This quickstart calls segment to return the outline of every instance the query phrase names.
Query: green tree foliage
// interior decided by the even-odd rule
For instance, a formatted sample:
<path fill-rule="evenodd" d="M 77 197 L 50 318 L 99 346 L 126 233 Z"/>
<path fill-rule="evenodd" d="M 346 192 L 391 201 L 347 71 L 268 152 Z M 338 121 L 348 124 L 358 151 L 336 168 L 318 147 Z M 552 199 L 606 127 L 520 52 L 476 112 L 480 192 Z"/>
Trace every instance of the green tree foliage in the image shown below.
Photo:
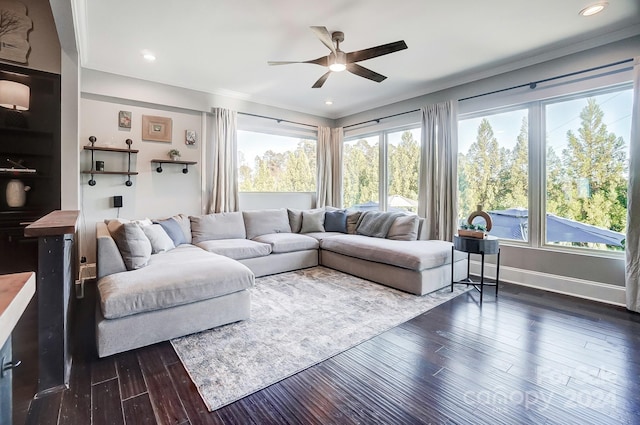
<path fill-rule="evenodd" d="M 546 155 L 546 204 L 547 212 L 563 217 L 623 233 L 626 227 L 627 183 L 627 165 L 624 139 L 608 131 L 604 119 L 604 113 L 594 99 L 588 99 L 587 104 L 581 111 L 579 128 L 567 132 L 567 147 L 559 154 L 549 145 Z M 475 210 L 477 204 L 483 204 L 484 210 L 496 210 L 520 207 L 528 208 L 528 122 L 524 118 L 513 150 L 500 148 L 488 120 L 484 118 L 479 125 L 475 142 L 470 147 L 466 155 L 461 152 L 458 157 L 459 201 L 459 217 L 463 218 Z"/>
<path fill-rule="evenodd" d="M 378 202 L 379 195 L 379 147 L 378 143 L 374 143 L 370 144 L 366 139 L 362 139 L 353 144 L 349 143 L 345 143 L 343 151 L 343 187 L 344 205 L 348 207 L 354 205 L 369 202 Z"/>
<path fill-rule="evenodd" d="M 413 134 L 409 131 L 402 132 L 400 144 L 399 142 L 397 146 L 392 144 L 388 145 L 388 160 L 387 162 L 389 171 L 388 180 L 388 192 L 389 196 L 398 195 L 417 201 L 418 197 L 419 164 L 420 160 L 420 147 L 419 142 L 413 138 Z"/>
<path fill-rule="evenodd" d="M 250 167 L 246 162 L 244 154 L 239 152 L 240 163 L 238 170 L 240 191 L 275 192 L 314 192 L 316 188 L 316 145 L 314 141 L 308 140 L 300 140 L 294 151 L 276 152 L 269 150 L 262 155 L 254 157 L 254 166 Z"/>

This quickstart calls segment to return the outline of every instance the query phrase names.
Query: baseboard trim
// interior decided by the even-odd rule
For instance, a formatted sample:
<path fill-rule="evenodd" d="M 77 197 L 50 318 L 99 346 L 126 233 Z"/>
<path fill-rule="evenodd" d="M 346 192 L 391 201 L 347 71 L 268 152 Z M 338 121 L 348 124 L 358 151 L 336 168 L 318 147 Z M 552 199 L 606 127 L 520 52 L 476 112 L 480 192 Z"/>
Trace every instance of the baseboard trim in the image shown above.
<path fill-rule="evenodd" d="M 624 307 L 626 304 L 625 289 L 624 287 L 592 281 L 549 274 L 540 272 L 526 270 L 505 266 L 500 266 L 500 281 L 545 290 L 562 294 Z M 495 279 L 495 274 L 496 268 L 495 264 L 485 263 L 485 276 Z M 476 275 L 480 274 L 480 261 L 471 261 L 470 268 L 470 272 Z"/>

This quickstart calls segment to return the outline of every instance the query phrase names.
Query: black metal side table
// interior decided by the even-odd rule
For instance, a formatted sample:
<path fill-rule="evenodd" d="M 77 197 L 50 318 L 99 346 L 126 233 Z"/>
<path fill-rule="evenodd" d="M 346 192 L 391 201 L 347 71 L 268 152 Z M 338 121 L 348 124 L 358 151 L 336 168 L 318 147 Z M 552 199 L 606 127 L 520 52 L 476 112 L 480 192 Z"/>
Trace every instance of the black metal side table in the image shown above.
<path fill-rule="evenodd" d="M 484 286 L 495 286 L 496 290 L 495 295 L 497 298 L 498 294 L 499 271 L 500 263 L 500 253 L 499 240 L 497 237 L 488 235 L 485 239 L 471 238 L 454 235 L 452 250 L 451 290 L 452 292 L 455 284 L 463 284 L 472 285 L 480 294 L 480 304 L 482 304 Z M 456 250 L 468 253 L 467 278 L 460 281 L 454 281 L 454 264 L 453 257 L 455 249 Z M 497 255 L 496 267 L 496 278 L 495 283 L 484 283 L 484 277 L 485 255 Z M 479 284 L 470 279 L 470 254 L 479 254 L 481 257 L 481 271 Z"/>

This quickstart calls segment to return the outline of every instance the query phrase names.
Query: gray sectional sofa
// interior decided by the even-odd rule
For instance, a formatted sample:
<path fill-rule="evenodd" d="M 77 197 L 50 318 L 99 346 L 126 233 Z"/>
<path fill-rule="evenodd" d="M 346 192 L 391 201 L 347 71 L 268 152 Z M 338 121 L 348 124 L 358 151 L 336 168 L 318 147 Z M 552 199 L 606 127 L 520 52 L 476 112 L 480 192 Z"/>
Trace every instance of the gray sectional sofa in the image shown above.
<path fill-rule="evenodd" d="M 105 356 L 249 318 L 250 314 L 250 290 L 256 277 L 315 266 L 319 264 L 418 295 L 423 295 L 450 284 L 452 260 L 455 281 L 467 276 L 467 256 L 459 252 L 451 259 L 451 242 L 420 240 L 422 219 L 414 215 L 372 212 L 364 213 L 329 209 L 297 210 L 276 209 L 189 216 L 180 215 L 157 221 L 112 220 L 97 224 L 98 304 L 96 310 L 96 338 L 99 357 Z"/>

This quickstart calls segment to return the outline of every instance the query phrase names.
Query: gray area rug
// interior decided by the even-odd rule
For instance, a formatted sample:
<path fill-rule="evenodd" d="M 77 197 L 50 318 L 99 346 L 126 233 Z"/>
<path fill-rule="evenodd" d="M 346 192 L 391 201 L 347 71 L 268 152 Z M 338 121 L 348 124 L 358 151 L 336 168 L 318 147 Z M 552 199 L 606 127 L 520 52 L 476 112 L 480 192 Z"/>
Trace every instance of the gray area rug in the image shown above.
<path fill-rule="evenodd" d="M 172 340 L 172 344 L 210 411 L 212 411 L 277 382 L 354 346 L 414 317 L 466 291 L 466 286 L 457 286 L 452 294 L 448 288 L 420 297 L 323 267 L 307 269 L 258 278 L 252 292 L 251 319 Z"/>

